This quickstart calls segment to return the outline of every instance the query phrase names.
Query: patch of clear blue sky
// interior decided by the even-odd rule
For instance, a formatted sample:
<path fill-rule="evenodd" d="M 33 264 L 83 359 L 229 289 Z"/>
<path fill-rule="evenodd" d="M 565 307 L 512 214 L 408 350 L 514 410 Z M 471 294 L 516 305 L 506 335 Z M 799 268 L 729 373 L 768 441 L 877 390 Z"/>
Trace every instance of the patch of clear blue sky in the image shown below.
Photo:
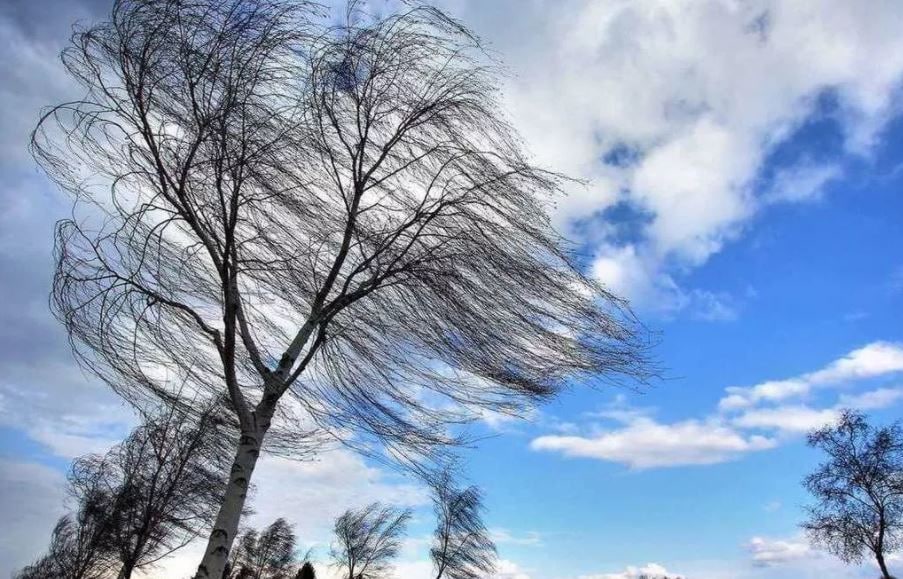
<path fill-rule="evenodd" d="M 746 225 L 745 231 L 702 266 L 681 279 L 686 285 L 741 297 L 738 320 L 716 323 L 686 319 L 647 320 L 664 334 L 656 353 L 671 377 L 642 395 L 625 392 L 631 405 L 657 407 L 656 417 L 664 422 L 703 417 L 714 411 L 727 386 L 749 386 L 768 379 L 787 378 L 818 369 L 833 360 L 874 340 L 903 340 L 903 287 L 893 279 L 903 266 L 903 120 L 891 122 L 870 159 L 844 153 L 830 93 L 824 95 L 816 113 L 770 155 L 761 173 L 760 185 L 765 188 L 776 169 L 807 159 L 819 162 L 836 161 L 843 167 L 843 175 L 828 185 L 821 200 L 771 206 Z M 492 521 L 498 526 L 539 531 L 551 537 L 543 547 L 503 545 L 504 553 L 527 567 L 564 576 L 608 570 L 654 558 L 662 562 L 701 558 L 743 559 L 741 545 L 756 535 L 784 537 L 795 535 L 806 498 L 799 482 L 819 458 L 799 439 L 773 450 L 749 454 L 729 463 L 631 472 L 619 464 L 534 453 L 526 447 L 533 432 L 528 426 L 524 434 L 507 434 L 482 443 L 479 451 L 467 454 L 473 475 L 486 489 Z M 578 419 L 581 412 L 595 410 L 611 400 L 616 391 L 576 390 L 544 410 L 565 419 Z M 637 213 L 620 206 L 600 216 L 605 219 L 637 219 Z M 878 422 L 899 418 L 898 407 L 872 414 Z M 873 386 L 899 386 L 895 381 L 877 380 Z M 769 513 L 765 506 L 777 500 L 783 506 Z"/>

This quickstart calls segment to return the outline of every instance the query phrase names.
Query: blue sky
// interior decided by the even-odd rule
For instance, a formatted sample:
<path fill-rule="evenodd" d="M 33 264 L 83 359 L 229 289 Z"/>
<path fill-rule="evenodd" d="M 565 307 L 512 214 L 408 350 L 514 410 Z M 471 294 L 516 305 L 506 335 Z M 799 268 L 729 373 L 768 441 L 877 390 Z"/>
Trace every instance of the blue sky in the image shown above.
<path fill-rule="evenodd" d="M 655 352 L 666 377 L 644 389 L 574 389 L 521 421 L 486 415 L 473 430 L 488 437 L 464 453 L 470 480 L 483 487 L 502 561 L 497 579 L 630 579 L 642 570 L 698 578 L 873 577 L 871 567 L 850 568 L 807 546 L 798 529 L 806 499 L 799 482 L 819 458 L 803 444 L 804 430 L 827 422 L 841 405 L 860 407 L 880 423 L 899 419 L 903 405 L 903 152 L 903 7 L 896 1 L 734 0 L 445 0 L 439 3 L 481 34 L 513 73 L 501 82 L 505 103 L 539 163 L 589 181 L 562 198 L 554 221 L 581 246 L 587 271 L 630 299 L 640 316 L 661 338 Z M 52 223 L 67 213 L 67 203 L 36 171 L 23 146 L 40 107 L 72 93 L 55 59 L 72 21 L 96 18 L 106 7 L 102 1 L 11 1 L 0 7 L 0 158 L 0 486 L 0 511 L 0 575 L 27 562 L 43 548 L 63 502 L 61 475 L 72 456 L 108 447 L 134 420 L 113 395 L 80 373 L 69 356 L 63 333 L 46 311 Z M 424 492 L 416 484 L 340 450 L 307 465 L 269 458 L 261 462 L 253 523 L 266 523 L 283 514 L 295 523 L 301 538 L 324 554 L 331 518 L 347 507 L 378 499 L 418 508 L 397 576 L 427 578 L 424 538 L 431 528 Z M 198 554 L 188 550 L 153 577 L 186 574 Z"/>

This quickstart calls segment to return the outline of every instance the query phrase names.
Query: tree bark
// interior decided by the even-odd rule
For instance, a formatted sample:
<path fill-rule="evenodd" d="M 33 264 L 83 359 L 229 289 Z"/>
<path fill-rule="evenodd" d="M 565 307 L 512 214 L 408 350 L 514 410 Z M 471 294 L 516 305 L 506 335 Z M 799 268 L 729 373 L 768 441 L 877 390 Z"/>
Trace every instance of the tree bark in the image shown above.
<path fill-rule="evenodd" d="M 893 579 L 888 570 L 883 553 L 879 549 L 879 551 L 875 553 L 879 568 L 882 574 L 882 579 Z"/>
<path fill-rule="evenodd" d="M 210 535 L 205 553 L 194 579 L 221 579 L 232 546 L 238 531 L 239 522 L 244 506 L 251 477 L 259 457 L 262 441 L 266 431 L 262 429 L 243 430 L 239 440 L 239 444 L 231 470 L 223 502 Z"/>
<path fill-rule="evenodd" d="M 133 571 L 133 565 L 127 563 L 123 565 L 119 572 L 118 579 L 130 579 L 132 575 Z"/>

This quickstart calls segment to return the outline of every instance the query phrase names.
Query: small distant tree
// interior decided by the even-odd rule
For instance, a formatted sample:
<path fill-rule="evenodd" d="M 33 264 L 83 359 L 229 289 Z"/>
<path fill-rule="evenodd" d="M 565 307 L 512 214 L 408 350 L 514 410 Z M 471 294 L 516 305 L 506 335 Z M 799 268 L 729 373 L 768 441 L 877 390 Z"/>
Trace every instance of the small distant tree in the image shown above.
<path fill-rule="evenodd" d="M 456 489 L 451 471 L 445 471 L 436 481 L 433 486 L 433 498 L 437 521 L 431 555 L 436 571 L 436 579 L 479 579 L 491 575 L 494 570 L 496 557 L 496 549 L 482 520 L 482 497 L 478 488 L 473 486 L 463 489 Z"/>
<path fill-rule="evenodd" d="M 37 562 L 25 568 L 17 575 L 17 579 L 105 579 L 116 568 L 116 559 L 110 539 L 110 531 L 112 520 L 110 513 L 112 502 L 111 497 L 92 487 L 80 499 L 75 513 L 63 516 L 54 527 L 48 553 Z"/>
<path fill-rule="evenodd" d="M 886 555 L 903 546 L 903 431 L 898 423 L 880 428 L 870 425 L 861 413 L 845 409 L 835 425 L 826 426 L 811 433 L 808 438 L 809 445 L 825 452 L 829 458 L 804 480 L 804 485 L 817 502 L 808 508 L 808 519 L 803 525 L 811 540 L 848 563 L 859 562 L 869 553 L 875 558 L 884 579 L 893 579 L 886 564 Z"/>
<path fill-rule="evenodd" d="M 232 571 L 230 579 L 289 579 L 295 572 L 295 555 L 296 537 L 291 527 L 284 518 L 279 518 L 259 533 L 254 529 L 247 530 L 238 538 L 238 544 L 231 567 Z"/>
<path fill-rule="evenodd" d="M 108 511 L 107 540 L 120 564 L 119 579 L 129 579 L 135 570 L 149 566 L 186 545 L 211 525 L 221 499 L 222 480 L 228 467 L 224 454 L 218 451 L 217 443 L 222 437 L 220 421 L 210 412 L 202 412 L 200 420 L 175 408 L 170 407 L 159 413 L 146 415 L 143 423 L 132 432 L 125 441 L 112 449 L 105 455 L 88 455 L 74 461 L 70 477 L 70 487 L 75 494 L 83 494 L 96 487 L 109 498 Z"/>
<path fill-rule="evenodd" d="M 348 579 L 382 579 L 388 576 L 391 562 L 397 555 L 401 545 L 401 541 L 412 511 L 383 505 L 377 502 L 358 510 L 348 510 L 336 520 L 334 529 L 336 538 L 331 554 L 336 565 L 342 572 L 342 576 Z"/>

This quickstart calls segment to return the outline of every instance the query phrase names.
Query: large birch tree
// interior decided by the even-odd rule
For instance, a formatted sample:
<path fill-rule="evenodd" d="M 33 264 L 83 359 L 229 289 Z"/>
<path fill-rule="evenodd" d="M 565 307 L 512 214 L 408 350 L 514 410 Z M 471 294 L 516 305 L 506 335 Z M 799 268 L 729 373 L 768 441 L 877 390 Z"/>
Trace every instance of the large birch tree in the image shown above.
<path fill-rule="evenodd" d="M 109 20 L 75 32 L 62 61 L 84 90 L 83 98 L 48 109 L 35 132 L 32 150 L 49 175 L 76 198 L 72 218 L 59 222 L 56 234 L 57 269 L 51 302 L 82 362 L 132 403 L 189 397 L 223 399 L 240 427 L 231 473 L 197 578 L 219 578 L 233 543 L 255 465 L 263 451 L 291 452 L 306 444 L 312 430 L 364 449 L 382 443 L 386 455 L 417 465 L 458 441 L 456 425 L 486 409 L 511 413 L 555 394 L 574 380 L 606 380 L 643 372 L 644 337 L 623 303 L 581 272 L 572 251 L 551 228 L 548 215 L 563 180 L 532 165 L 498 104 L 498 71 L 469 30 L 434 7 L 413 5 L 383 17 L 370 17 L 354 3 L 338 26 L 303 0 L 116 0 Z M 167 379 L 171 374 L 188 377 L 177 391 Z"/>

